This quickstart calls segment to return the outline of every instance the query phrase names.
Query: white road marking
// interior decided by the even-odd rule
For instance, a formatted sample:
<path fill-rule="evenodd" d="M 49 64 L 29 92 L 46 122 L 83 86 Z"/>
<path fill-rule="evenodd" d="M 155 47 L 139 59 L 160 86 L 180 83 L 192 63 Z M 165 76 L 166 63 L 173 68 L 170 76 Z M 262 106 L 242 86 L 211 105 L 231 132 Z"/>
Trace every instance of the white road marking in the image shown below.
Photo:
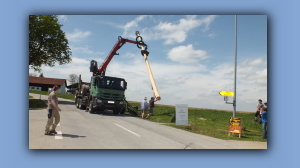
<path fill-rule="evenodd" d="M 57 131 L 57 134 L 55 134 L 55 139 L 63 139 L 62 132 L 61 131 Z"/>
<path fill-rule="evenodd" d="M 130 131 L 130 130 L 125 128 L 122 126 L 115 123 L 114 124 L 120 127 L 133 134 L 139 137 L 141 136 L 137 134 L 132 131 Z"/>

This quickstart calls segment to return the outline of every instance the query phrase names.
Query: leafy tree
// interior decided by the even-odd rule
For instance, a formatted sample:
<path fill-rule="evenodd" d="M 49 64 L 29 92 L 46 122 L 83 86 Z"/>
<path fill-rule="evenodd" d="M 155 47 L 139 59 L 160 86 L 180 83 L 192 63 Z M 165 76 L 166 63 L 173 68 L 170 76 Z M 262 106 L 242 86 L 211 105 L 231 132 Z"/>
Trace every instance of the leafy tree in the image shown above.
<path fill-rule="evenodd" d="M 71 85 L 77 82 L 78 82 L 79 78 L 78 75 L 74 74 L 70 74 L 68 80 L 71 84 Z"/>
<path fill-rule="evenodd" d="M 38 72 L 41 72 L 41 65 L 47 65 L 53 67 L 57 61 L 60 65 L 69 63 L 72 61 L 71 56 L 72 55 L 71 50 L 68 45 L 68 41 L 64 33 L 61 29 L 62 25 L 58 23 L 57 16 L 53 15 L 30 15 L 29 18 L 29 67 L 33 69 Z"/>

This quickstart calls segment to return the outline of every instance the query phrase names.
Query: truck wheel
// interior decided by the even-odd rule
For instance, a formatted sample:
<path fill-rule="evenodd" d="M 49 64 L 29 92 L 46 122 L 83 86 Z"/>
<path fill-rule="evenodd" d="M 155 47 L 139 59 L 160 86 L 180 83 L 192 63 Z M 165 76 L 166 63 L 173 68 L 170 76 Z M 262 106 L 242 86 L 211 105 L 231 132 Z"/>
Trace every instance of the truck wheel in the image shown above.
<path fill-rule="evenodd" d="M 85 112 L 88 112 L 89 108 L 89 104 L 87 103 L 90 101 L 86 101 L 85 106 L 85 110 L 86 108 Z"/>
<path fill-rule="evenodd" d="M 119 115 L 120 111 L 120 109 L 113 109 L 113 114 L 115 115 Z"/>
<path fill-rule="evenodd" d="M 95 109 L 93 107 L 91 101 L 89 104 L 89 113 L 94 113 L 95 111 Z"/>
<path fill-rule="evenodd" d="M 79 107 L 79 103 L 80 99 L 78 97 L 76 103 L 77 101 L 76 106 L 78 109 Z"/>
<path fill-rule="evenodd" d="M 122 108 L 120 112 L 120 114 L 124 114 L 126 110 L 125 108 Z"/>
<path fill-rule="evenodd" d="M 77 108 L 77 100 L 78 102 L 77 93 L 75 96 L 75 105 Z"/>
<path fill-rule="evenodd" d="M 82 109 L 82 99 L 80 99 L 79 102 L 79 109 Z"/>

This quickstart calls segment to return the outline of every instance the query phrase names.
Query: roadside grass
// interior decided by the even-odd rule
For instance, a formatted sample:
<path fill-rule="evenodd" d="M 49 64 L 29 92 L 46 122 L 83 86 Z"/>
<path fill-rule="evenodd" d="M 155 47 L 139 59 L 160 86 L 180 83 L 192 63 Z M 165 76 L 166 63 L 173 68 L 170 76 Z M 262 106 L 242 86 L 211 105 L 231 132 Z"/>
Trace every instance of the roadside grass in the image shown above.
<path fill-rule="evenodd" d="M 42 109 L 47 108 L 47 107 L 46 103 L 42 100 L 38 99 L 29 99 L 29 107 L 30 111 L 32 109 Z"/>
<path fill-rule="evenodd" d="M 67 99 L 75 101 L 75 96 L 71 94 L 56 93 L 57 97 L 65 99 Z M 48 95 L 48 92 L 46 91 L 37 91 L 29 90 L 29 93 L 39 94 L 44 95 Z"/>
<path fill-rule="evenodd" d="M 33 98 L 34 97 L 29 95 L 29 99 Z"/>
<path fill-rule="evenodd" d="M 176 125 L 175 114 L 175 107 L 172 107 L 155 105 L 154 112 L 154 116 L 151 116 L 150 121 L 162 123 L 169 126 L 176 128 L 181 129 L 192 132 L 217 138 L 221 139 L 230 140 L 253 141 L 258 141 L 267 142 L 267 139 L 260 139 L 263 134 L 262 125 L 257 123 L 253 121 L 254 113 L 236 113 L 236 117 L 242 118 L 242 127 L 246 127 L 246 131 L 242 131 L 242 135 L 240 139 L 238 134 L 231 134 L 230 137 L 228 136 L 229 124 L 229 120 L 232 116 L 232 112 L 225 111 L 219 110 L 201 109 L 189 108 L 188 113 L 188 125 L 180 126 L 182 125 Z M 130 102 L 131 105 L 136 106 L 140 109 L 140 103 L 134 103 Z"/>

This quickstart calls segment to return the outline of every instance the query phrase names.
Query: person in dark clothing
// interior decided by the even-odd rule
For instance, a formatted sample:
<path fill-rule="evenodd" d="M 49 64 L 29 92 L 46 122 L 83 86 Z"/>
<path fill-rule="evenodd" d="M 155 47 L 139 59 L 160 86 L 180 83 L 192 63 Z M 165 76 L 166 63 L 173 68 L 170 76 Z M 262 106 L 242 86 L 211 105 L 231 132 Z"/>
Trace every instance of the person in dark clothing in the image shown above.
<path fill-rule="evenodd" d="M 151 115 L 153 115 L 154 109 L 154 102 L 155 102 L 158 100 L 153 98 L 155 97 L 151 97 L 151 100 L 149 102 L 149 112 L 146 118 L 146 119 L 150 119 Z"/>
<path fill-rule="evenodd" d="M 258 116 L 260 117 L 259 124 L 263 123 L 261 122 L 261 118 L 260 111 L 262 107 L 264 107 L 263 103 L 262 105 L 262 100 L 260 99 L 258 99 L 258 103 L 256 107 L 257 108 L 256 111 L 254 120 L 256 123 L 257 119 L 257 115 Z"/>

